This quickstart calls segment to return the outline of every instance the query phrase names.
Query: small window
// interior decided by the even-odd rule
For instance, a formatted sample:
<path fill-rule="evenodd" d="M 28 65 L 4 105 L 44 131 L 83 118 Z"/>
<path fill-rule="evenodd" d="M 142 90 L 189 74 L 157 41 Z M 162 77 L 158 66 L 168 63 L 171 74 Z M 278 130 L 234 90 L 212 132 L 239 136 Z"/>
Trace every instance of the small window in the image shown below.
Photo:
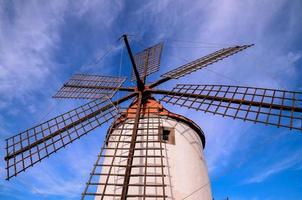
<path fill-rule="evenodd" d="M 162 140 L 166 142 L 169 140 L 170 130 L 167 130 L 163 129 L 162 134 Z"/>
<path fill-rule="evenodd" d="M 174 128 L 161 127 L 160 136 L 161 141 L 168 144 L 172 144 L 175 145 L 175 133 Z"/>

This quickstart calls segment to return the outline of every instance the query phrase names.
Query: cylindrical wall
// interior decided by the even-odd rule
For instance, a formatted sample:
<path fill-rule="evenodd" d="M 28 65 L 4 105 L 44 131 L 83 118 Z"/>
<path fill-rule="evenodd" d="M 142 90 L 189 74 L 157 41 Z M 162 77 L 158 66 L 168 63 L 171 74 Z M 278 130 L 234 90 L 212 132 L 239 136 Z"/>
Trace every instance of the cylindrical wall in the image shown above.
<path fill-rule="evenodd" d="M 133 166 L 142 166 L 146 163 L 150 166 L 154 165 L 157 166 L 163 161 L 164 169 L 165 194 L 169 197 L 165 199 L 183 200 L 181 199 L 194 200 L 212 200 L 210 184 L 206 164 L 203 153 L 203 145 L 200 137 L 197 132 L 186 123 L 165 116 L 160 118 L 160 122 L 156 126 L 156 119 L 149 120 L 148 141 L 157 141 L 162 140 L 159 134 L 158 126 L 171 130 L 170 134 L 174 134 L 173 144 L 162 142 L 163 152 L 163 160 L 159 158 L 152 158 L 153 155 L 160 155 L 161 151 L 151 150 L 145 151 L 146 143 L 137 143 L 135 148 L 141 148 L 141 150 L 136 150 L 134 155 L 139 157 L 133 160 Z M 132 132 L 132 126 L 130 122 L 134 120 L 128 120 L 127 123 L 121 124 L 110 134 L 117 136 L 110 137 L 108 147 L 115 149 L 117 142 L 110 143 L 110 141 L 130 141 Z M 128 194 L 139 194 L 162 195 L 163 191 L 161 187 L 147 187 L 145 191 L 142 187 L 129 187 Z M 141 175 L 137 177 L 133 176 L 130 180 L 130 184 L 162 184 L 162 176 L 150 177 L 145 180 Z M 144 167 L 132 167 L 131 175 L 138 174 L 153 174 L 162 175 L 161 167 L 149 167 L 146 172 Z M 104 186 L 100 185 L 97 190 L 98 194 L 104 192 L 111 194 L 120 194 L 122 190 L 122 186 L 107 186 L 105 191 Z M 99 181 L 105 183 L 108 177 L 108 182 L 116 184 L 123 184 L 123 176 L 101 176 Z M 106 150 L 106 155 L 128 156 L 128 150 Z M 113 163 L 115 165 L 126 165 L 128 158 L 116 157 Z M 111 169 L 110 174 L 124 174 L 126 168 L 120 167 L 115 167 Z M 147 147 L 155 149 L 160 146 L 160 142 L 149 142 Z M 138 130 L 138 135 L 147 135 L 146 131 L 147 125 L 143 125 L 145 130 Z M 112 164 L 112 157 L 105 158 L 103 162 L 108 165 Z M 109 167 L 103 167 L 102 174 L 109 174 Z M 146 141 L 146 136 L 138 136 L 137 141 Z M 131 145 L 128 143 L 119 144 L 126 149 Z M 103 199 L 118 199 L 120 198 L 107 196 Z M 144 199 L 139 197 L 128 199 Z M 163 199 L 161 198 L 145 198 L 148 199 Z M 145 159 L 146 153 L 149 158 Z M 123 135 L 119 138 L 119 134 Z M 123 132 L 118 128 L 123 129 Z M 95 198 L 100 200 L 100 197 Z"/>
<path fill-rule="evenodd" d="M 170 194 L 172 199 L 179 200 L 185 199 L 190 200 L 212 200 L 211 190 L 210 183 L 207 170 L 206 162 L 204 158 L 203 150 L 203 146 L 200 138 L 198 134 L 190 127 L 186 124 L 182 122 L 178 122 L 173 119 L 163 119 L 163 127 L 170 127 L 175 129 L 175 145 L 165 144 L 166 154 L 168 167 L 165 169 L 168 173 L 168 179 L 170 187 L 166 188 L 167 191 L 170 190 Z"/>

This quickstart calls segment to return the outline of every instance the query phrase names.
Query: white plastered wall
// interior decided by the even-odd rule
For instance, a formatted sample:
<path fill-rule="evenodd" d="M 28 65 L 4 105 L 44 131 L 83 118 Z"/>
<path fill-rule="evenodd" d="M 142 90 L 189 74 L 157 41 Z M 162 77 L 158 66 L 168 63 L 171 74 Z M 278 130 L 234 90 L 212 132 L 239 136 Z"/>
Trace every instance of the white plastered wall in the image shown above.
<path fill-rule="evenodd" d="M 186 124 L 170 118 L 165 117 L 160 119 L 160 126 L 171 128 L 174 128 L 175 132 L 175 145 L 162 143 L 164 148 L 163 153 L 164 157 L 163 161 L 165 166 L 164 171 L 165 176 L 164 181 L 166 185 L 165 190 L 165 194 L 169 197 L 165 199 L 182 200 L 182 199 L 191 200 L 212 200 L 210 184 L 205 160 L 203 152 L 203 146 L 200 138 L 194 130 Z M 144 165 L 146 161 L 144 157 L 146 150 L 137 150 L 134 155 L 140 155 L 143 157 L 134 159 L 133 165 Z M 163 195 L 163 190 L 159 187 L 147 187 L 146 194 L 155 195 Z M 107 186 L 106 193 L 113 194 L 120 194 L 122 190 L 122 186 Z M 117 184 L 123 184 L 123 176 L 109 176 L 109 182 Z M 146 180 L 147 184 L 162 184 L 162 177 L 151 177 Z M 144 194 L 143 188 L 139 187 L 129 187 L 128 194 Z M 130 180 L 130 184 L 144 184 L 144 177 L 132 177 Z M 158 158 L 148 158 L 148 165 L 160 165 L 161 160 Z M 121 157 L 115 159 L 114 165 L 126 165 L 127 158 L 119 158 Z M 161 168 L 148 168 L 147 173 L 154 174 L 162 174 Z M 124 174 L 125 168 L 112 168 L 111 174 Z M 132 168 L 131 174 L 145 174 L 144 168 Z M 128 150 L 120 150 L 115 153 L 118 155 L 128 155 Z M 160 155 L 159 151 L 148 150 L 148 155 Z M 155 130 L 149 130 L 149 135 L 157 135 L 159 131 Z M 150 141 L 158 140 L 158 136 L 149 136 L 148 139 Z M 149 143 L 149 147 L 159 147 L 160 143 Z M 111 164 L 112 158 L 105 158 L 103 163 Z M 136 144 L 136 148 L 144 148 L 146 144 L 143 143 Z M 104 189 L 104 186 L 100 185 L 97 190 L 98 193 L 102 193 Z M 122 141 L 130 141 L 130 136 L 122 136 Z M 131 134 L 132 130 L 124 130 L 121 135 Z M 105 182 L 108 176 L 101 176 L 99 182 Z M 114 150 L 107 150 L 106 154 L 110 155 L 114 154 Z M 119 199 L 121 198 L 108 196 L 103 199 Z M 109 168 L 103 168 L 102 173 L 108 173 Z M 108 147 L 115 147 L 116 143 L 109 143 Z M 118 140 L 117 136 L 110 138 L 110 141 L 114 140 Z M 138 137 L 137 140 L 147 140 L 144 137 Z M 119 130 L 115 130 L 112 134 L 119 134 Z M 122 144 L 125 148 L 129 147 L 129 144 Z M 144 199 L 139 197 L 129 198 L 130 199 Z M 125 128 L 131 128 L 131 125 L 125 125 Z M 137 134 L 146 134 L 139 130 Z M 145 198 L 148 199 L 163 199 L 161 198 Z M 150 129 L 153 125 L 148 125 Z M 100 199 L 100 197 L 96 197 L 96 199 Z"/>

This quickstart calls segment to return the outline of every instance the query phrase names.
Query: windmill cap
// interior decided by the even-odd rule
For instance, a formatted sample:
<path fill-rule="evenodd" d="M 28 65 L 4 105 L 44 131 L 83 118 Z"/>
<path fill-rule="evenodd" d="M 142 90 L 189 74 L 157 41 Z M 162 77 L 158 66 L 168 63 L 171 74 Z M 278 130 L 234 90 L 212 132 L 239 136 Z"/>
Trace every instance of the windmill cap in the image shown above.
<path fill-rule="evenodd" d="M 161 116 L 166 116 L 175 120 L 183 123 L 187 125 L 191 128 L 197 133 L 201 140 L 203 145 L 203 148 L 205 148 L 205 138 L 204 134 L 202 130 L 196 123 L 189 119 L 181 115 L 174 113 L 171 112 L 164 108 L 156 99 L 152 97 L 147 97 L 149 98 L 145 100 L 143 104 L 144 105 L 143 109 L 148 109 L 149 114 L 151 113 L 158 114 Z M 136 100 L 131 103 L 131 104 L 127 110 L 123 112 L 119 118 L 114 122 L 113 123 L 111 127 L 108 131 L 107 135 L 111 133 L 114 128 L 121 124 L 123 122 L 128 119 L 134 119 L 136 115 L 137 104 L 137 100 Z"/>

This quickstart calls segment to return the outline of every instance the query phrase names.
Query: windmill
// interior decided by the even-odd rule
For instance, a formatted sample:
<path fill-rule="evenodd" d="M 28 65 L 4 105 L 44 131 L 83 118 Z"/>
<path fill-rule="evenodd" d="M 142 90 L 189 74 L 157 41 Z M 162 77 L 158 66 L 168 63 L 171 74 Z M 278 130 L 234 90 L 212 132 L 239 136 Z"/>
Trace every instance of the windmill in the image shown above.
<path fill-rule="evenodd" d="M 151 94 L 162 95 L 161 102 L 188 108 L 194 110 L 252 122 L 298 130 L 302 130 L 302 93 L 298 92 L 254 87 L 223 85 L 204 85 L 178 84 L 171 90 L 156 89 L 156 87 L 170 80 L 180 78 L 221 60 L 252 46 L 248 45 L 234 46 L 222 49 L 181 66 L 162 75 L 160 79 L 150 84 L 146 84 L 146 78 L 151 74 L 159 70 L 160 61 L 163 44 L 161 43 L 146 49 L 137 54 L 133 55 L 126 35 L 122 35 L 131 61 L 133 70 L 132 79 L 136 81 L 136 87 L 123 87 L 124 77 L 77 74 L 64 84 L 54 97 L 59 98 L 71 98 L 88 99 L 92 101 L 6 139 L 6 158 L 7 180 L 19 174 L 69 144 L 109 121 L 113 121 L 107 133 L 106 138 L 92 170 L 81 199 L 182 199 L 190 197 L 190 199 L 212 199 L 210 185 L 203 153 L 205 142 L 204 134 L 197 124 L 185 117 L 171 112 L 164 108 Z M 118 91 L 129 92 L 126 96 L 114 101 L 111 97 Z M 128 107 L 121 109 L 120 104 L 132 100 Z"/>

